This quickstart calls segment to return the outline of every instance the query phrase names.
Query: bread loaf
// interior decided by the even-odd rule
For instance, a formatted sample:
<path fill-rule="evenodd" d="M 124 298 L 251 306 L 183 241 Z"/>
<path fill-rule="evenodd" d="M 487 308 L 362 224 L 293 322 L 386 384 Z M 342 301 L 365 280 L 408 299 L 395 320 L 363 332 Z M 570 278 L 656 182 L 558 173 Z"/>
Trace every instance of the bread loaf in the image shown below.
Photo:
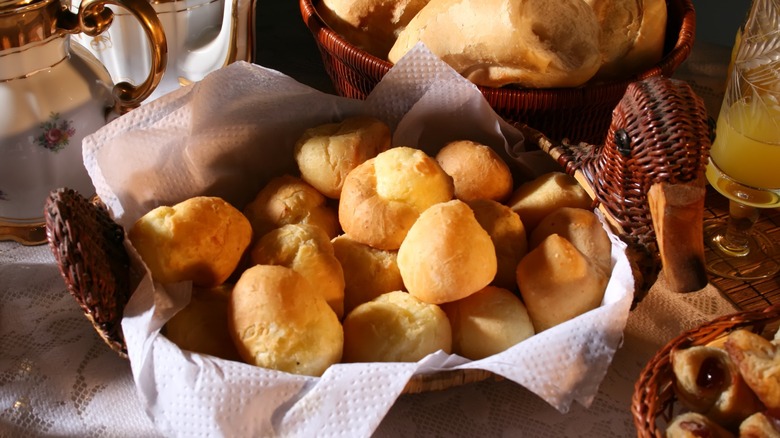
<path fill-rule="evenodd" d="M 430 0 L 400 33 L 387 58 L 395 64 L 419 41 L 424 42 L 429 49 L 457 71 L 477 85 L 496 87 L 512 84 L 530 88 L 575 87 L 587 82 L 597 71 L 601 63 L 599 48 L 599 25 L 593 9 L 580 0 Z"/>

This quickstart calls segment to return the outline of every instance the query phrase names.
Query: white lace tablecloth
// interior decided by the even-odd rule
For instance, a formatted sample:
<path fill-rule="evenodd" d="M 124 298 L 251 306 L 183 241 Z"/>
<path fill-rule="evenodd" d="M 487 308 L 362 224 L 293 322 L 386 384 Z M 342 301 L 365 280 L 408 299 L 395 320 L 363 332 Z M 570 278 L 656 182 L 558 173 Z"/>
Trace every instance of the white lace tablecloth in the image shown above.
<path fill-rule="evenodd" d="M 0 242 L 0 437 L 44 436 L 115 437 L 149 437 L 159 435 L 138 401 L 128 361 L 121 359 L 104 344 L 67 291 L 48 246 L 26 247 L 10 242 Z M 375 432 L 376 437 L 448 436 L 550 436 L 595 437 L 636 435 L 629 408 L 634 383 L 648 359 L 667 341 L 682 331 L 736 309 L 712 287 L 690 294 L 676 294 L 665 290 L 662 279 L 629 317 L 624 340 L 593 404 L 588 408 L 575 404 L 569 413 L 561 414 L 529 391 L 509 381 L 486 381 L 434 392 L 401 396 Z"/>
<path fill-rule="evenodd" d="M 122 437 L 151 437 L 160 435 L 142 408 L 136 392 L 128 361 L 121 359 L 104 344 L 67 291 L 48 246 L 26 247 L 10 242 L 0 242 L 0 438 L 36 436 Z M 400 396 L 374 434 L 378 437 L 449 436 L 599 437 L 636 435 L 630 408 L 634 384 L 645 364 L 660 347 L 681 332 L 736 309 L 713 286 L 687 295 L 668 292 L 661 279 L 629 317 L 622 346 L 617 352 L 595 400 L 588 409 L 575 403 L 567 414 L 561 414 L 532 393 L 510 381 L 486 381 L 435 392 Z M 699 45 L 675 76 L 687 80 L 704 100 L 714 118 L 720 105 L 728 48 Z"/>

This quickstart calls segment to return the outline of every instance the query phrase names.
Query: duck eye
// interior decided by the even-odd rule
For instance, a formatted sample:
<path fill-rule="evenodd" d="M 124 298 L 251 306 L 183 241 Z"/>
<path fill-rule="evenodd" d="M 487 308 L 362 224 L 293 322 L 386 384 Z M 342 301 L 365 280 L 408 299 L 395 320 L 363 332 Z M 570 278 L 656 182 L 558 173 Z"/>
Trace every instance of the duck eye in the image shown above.
<path fill-rule="evenodd" d="M 716 123 L 714 118 L 710 116 L 709 118 L 708 116 L 707 122 L 709 130 L 709 139 L 711 143 L 715 143 L 714 142 L 716 135 Z"/>
<path fill-rule="evenodd" d="M 625 129 L 621 129 L 616 131 L 614 135 L 615 144 L 616 144 L 618 152 L 625 157 L 629 156 L 631 152 L 631 143 L 630 138 L 628 134 Z"/>

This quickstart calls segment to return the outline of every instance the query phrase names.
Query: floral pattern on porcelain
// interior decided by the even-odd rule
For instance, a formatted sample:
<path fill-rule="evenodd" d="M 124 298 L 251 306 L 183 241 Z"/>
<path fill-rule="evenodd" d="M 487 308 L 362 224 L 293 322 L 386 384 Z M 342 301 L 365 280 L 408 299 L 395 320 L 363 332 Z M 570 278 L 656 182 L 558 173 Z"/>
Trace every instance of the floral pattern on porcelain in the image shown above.
<path fill-rule="evenodd" d="M 40 128 L 44 131 L 34 139 L 36 144 L 52 151 L 56 152 L 62 149 L 69 144 L 70 138 L 75 135 L 75 129 L 70 120 L 60 120 L 60 113 L 51 113 L 48 121 L 41 123 Z"/>

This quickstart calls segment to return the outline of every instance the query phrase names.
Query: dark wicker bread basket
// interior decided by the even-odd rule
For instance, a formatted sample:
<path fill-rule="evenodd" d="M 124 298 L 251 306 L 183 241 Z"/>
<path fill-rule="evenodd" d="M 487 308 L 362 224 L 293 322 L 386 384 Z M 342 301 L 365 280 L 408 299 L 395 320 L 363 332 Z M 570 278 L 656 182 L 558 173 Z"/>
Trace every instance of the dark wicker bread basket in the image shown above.
<path fill-rule="evenodd" d="M 725 337 L 731 332 L 738 329 L 747 329 L 771 338 L 780 320 L 780 305 L 776 304 L 759 311 L 755 310 L 745 311 L 722 316 L 698 327 L 685 332 L 670 341 L 653 356 L 642 371 L 635 385 L 631 409 L 638 437 L 665 437 L 665 427 L 681 409 L 674 392 L 674 375 L 671 365 L 671 355 L 673 351 L 694 346 L 706 345 Z"/>
<path fill-rule="evenodd" d="M 664 57 L 658 64 L 634 77 L 595 84 L 587 84 L 578 88 L 532 89 L 478 87 L 494 110 L 507 121 L 524 123 L 537 129 L 553 140 L 557 141 L 567 138 L 573 142 L 601 143 L 604 139 L 610 122 L 612 111 L 623 95 L 629 83 L 637 80 L 660 75 L 670 77 L 681 63 L 689 56 L 694 42 L 695 26 L 695 13 L 691 0 L 667 0 L 667 24 Z M 321 53 L 325 69 L 330 77 L 337 93 L 350 98 L 364 99 L 393 65 L 389 62 L 371 55 L 349 42 L 330 28 L 317 13 L 316 7 L 319 0 L 300 0 L 301 16 L 311 32 Z"/>

